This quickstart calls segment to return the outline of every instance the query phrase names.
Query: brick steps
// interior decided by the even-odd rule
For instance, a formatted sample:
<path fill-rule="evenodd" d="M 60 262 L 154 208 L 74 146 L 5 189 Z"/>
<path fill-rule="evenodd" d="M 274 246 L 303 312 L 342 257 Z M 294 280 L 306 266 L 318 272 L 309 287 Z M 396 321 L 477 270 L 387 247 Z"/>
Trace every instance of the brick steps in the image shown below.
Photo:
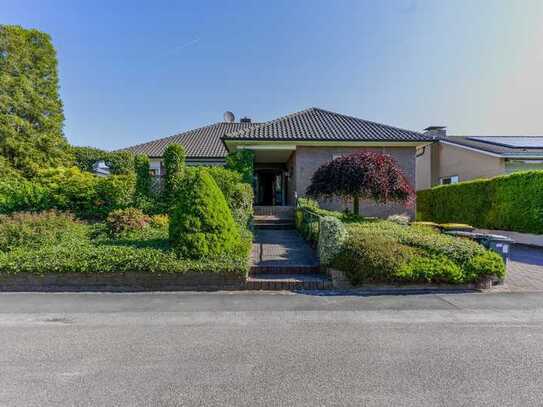
<path fill-rule="evenodd" d="M 254 276 L 258 275 L 267 274 L 281 275 L 304 274 L 311 274 L 315 275 L 320 273 L 320 265 L 290 265 L 286 266 L 280 265 L 267 265 L 265 266 L 259 265 L 255 266 L 252 266 L 250 270 L 250 275 Z"/>
<path fill-rule="evenodd" d="M 245 287 L 249 290 L 321 290 L 333 288 L 331 280 L 320 274 L 287 274 L 283 275 L 277 274 L 260 274 L 256 275 L 250 275 L 247 279 Z"/>
<path fill-rule="evenodd" d="M 294 219 L 289 217 L 281 217 L 270 215 L 256 215 L 253 220 L 253 226 L 257 229 L 267 229 L 278 230 L 293 229 L 295 225 L 294 224 Z"/>

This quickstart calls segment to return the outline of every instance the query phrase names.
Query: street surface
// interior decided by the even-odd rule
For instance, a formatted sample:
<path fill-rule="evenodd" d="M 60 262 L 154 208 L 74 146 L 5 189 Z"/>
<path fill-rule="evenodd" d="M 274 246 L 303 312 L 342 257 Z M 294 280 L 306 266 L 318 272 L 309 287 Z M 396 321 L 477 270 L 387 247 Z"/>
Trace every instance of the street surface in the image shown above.
<path fill-rule="evenodd" d="M 351 296 L 316 293 L 304 294 L 282 293 L 146 293 L 124 294 L 102 293 L 0 293 L 0 406 L 418 406 L 542 406 L 543 402 L 543 299 L 542 293 L 454 294 Z"/>

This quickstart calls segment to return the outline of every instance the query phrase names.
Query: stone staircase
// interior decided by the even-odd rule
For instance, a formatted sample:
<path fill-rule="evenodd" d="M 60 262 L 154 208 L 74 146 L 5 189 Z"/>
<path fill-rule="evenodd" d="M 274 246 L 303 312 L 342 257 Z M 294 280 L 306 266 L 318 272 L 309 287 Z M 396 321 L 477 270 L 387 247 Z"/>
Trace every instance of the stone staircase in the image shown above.
<path fill-rule="evenodd" d="M 294 207 L 260 207 L 256 206 L 253 224 L 255 231 L 252 254 L 252 264 L 246 285 L 246 289 L 257 290 L 319 290 L 332 288 L 332 284 L 325 274 L 321 273 L 319 261 L 312 248 L 303 239 L 294 228 Z"/>

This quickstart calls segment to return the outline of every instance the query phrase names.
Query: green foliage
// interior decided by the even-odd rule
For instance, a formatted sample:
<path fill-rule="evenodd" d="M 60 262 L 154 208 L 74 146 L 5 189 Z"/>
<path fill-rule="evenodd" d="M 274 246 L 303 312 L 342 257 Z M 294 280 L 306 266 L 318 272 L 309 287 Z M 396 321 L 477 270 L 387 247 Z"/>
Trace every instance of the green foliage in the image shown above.
<path fill-rule="evenodd" d="M 181 189 L 178 193 L 176 204 L 170 216 L 170 240 L 179 255 L 184 258 L 199 259 L 209 257 L 217 257 L 236 251 L 241 243 L 241 238 L 239 229 L 236 225 L 226 201 L 222 193 L 213 179 L 206 170 L 194 171 L 192 176 L 186 178 Z"/>
<path fill-rule="evenodd" d="M 27 176 L 32 176 L 41 168 L 63 165 L 70 161 L 68 144 L 62 132 L 64 118 L 63 109 L 58 90 L 58 79 L 56 55 L 49 35 L 36 30 L 28 30 L 18 26 L 0 25 L 0 156 L 7 160 L 13 168 Z"/>
<path fill-rule="evenodd" d="M 394 275 L 399 268 L 416 254 L 415 250 L 400 244 L 398 241 L 378 234 L 363 230 L 364 233 L 357 233 L 351 229 L 341 251 L 336 256 L 332 262 L 332 267 L 343 270 L 353 285 L 357 285 L 368 282 L 389 282 L 394 279 Z"/>
<path fill-rule="evenodd" d="M 465 272 L 468 280 L 475 280 L 477 276 L 484 275 L 495 276 L 501 279 L 505 277 L 506 271 L 503 261 L 500 255 L 492 251 L 488 251 L 473 257 L 467 262 Z"/>
<path fill-rule="evenodd" d="M 6 180 L 10 179 L 10 180 L 23 178 L 22 177 L 22 173 L 14 168 L 9 161 L 5 158 L 1 156 L 0 157 L 0 180 Z"/>
<path fill-rule="evenodd" d="M 427 257 L 423 255 L 419 255 L 410 257 L 407 263 L 401 264 L 398 270 L 394 272 L 393 276 L 398 279 L 404 281 L 426 283 L 426 282 L 437 283 L 461 283 L 464 279 L 461 267 L 445 256 L 433 257 Z"/>
<path fill-rule="evenodd" d="M 150 223 L 151 227 L 162 229 L 168 227 L 169 225 L 169 216 L 166 214 L 159 214 L 155 215 L 150 216 Z"/>
<path fill-rule="evenodd" d="M 234 171 L 240 174 L 242 178 L 242 181 L 251 185 L 253 184 L 254 166 L 254 153 L 250 150 L 240 150 L 228 154 L 226 158 L 226 168 Z"/>
<path fill-rule="evenodd" d="M 438 223 L 455 222 L 473 225 L 474 227 L 532 233 L 543 234 L 543 171 L 526 171 L 484 180 L 477 180 L 448 185 L 439 186 L 417 193 L 417 219 L 433 221 Z"/>
<path fill-rule="evenodd" d="M 66 168 L 58 167 L 40 171 L 34 181 L 47 189 L 50 207 L 62 210 L 71 210 L 80 215 L 85 215 L 94 212 L 98 204 L 98 197 L 96 191 L 98 181 L 98 177 L 90 173 L 81 171 L 76 167 Z"/>
<path fill-rule="evenodd" d="M 298 198 L 298 206 L 320 216 L 331 216 L 341 220 L 344 223 L 353 223 L 362 222 L 367 219 L 363 217 L 346 211 L 345 212 L 333 211 L 324 209 L 319 206 L 318 202 L 310 198 L 304 197 Z"/>
<path fill-rule="evenodd" d="M 116 237 L 110 235 L 105 224 L 85 224 L 74 219 L 72 215 L 55 212 L 47 212 L 40 214 L 21 213 L 10 216 L 0 216 L 0 243 L 3 247 L 0 251 L 0 274 L 9 274 L 21 272 L 40 274 L 47 272 L 65 273 L 72 272 L 90 273 L 111 272 L 138 272 L 171 273 L 206 272 L 237 274 L 243 276 L 247 274 L 249 266 L 246 241 L 240 250 L 218 259 L 204 259 L 198 260 L 180 259 L 170 246 L 168 240 L 168 230 L 163 226 L 146 228 Z M 5 251 L 6 243 L 9 250 Z M 166 217 L 162 216 L 161 223 Z"/>
<path fill-rule="evenodd" d="M 500 256 L 487 250 L 482 246 L 472 240 L 444 235 L 429 227 L 421 226 L 405 226 L 386 221 L 374 221 L 347 225 L 348 235 L 341 250 L 332 261 L 332 266 L 344 271 L 354 285 L 366 282 L 401 282 L 468 283 L 477 281 L 484 276 L 495 275 L 502 278 L 505 274 L 505 266 Z"/>
<path fill-rule="evenodd" d="M 150 218 L 139 209 L 135 208 L 127 208 L 125 209 L 119 209 L 111 211 L 107 217 L 106 222 L 110 235 L 115 236 L 120 236 L 132 232 L 140 231 L 146 228 L 149 224 Z"/>
<path fill-rule="evenodd" d="M 0 251 L 8 251 L 18 247 L 24 247 L 28 249 L 34 249 L 48 245 L 55 245 L 67 240 L 76 241 L 86 238 L 87 231 L 84 225 L 76 220 L 72 214 L 68 213 L 62 213 L 55 211 L 47 211 L 37 213 L 25 212 L 21 212 L 0 216 Z"/>
<path fill-rule="evenodd" d="M 320 219 L 318 249 L 319 256 L 321 264 L 328 266 L 333 259 L 341 249 L 343 243 L 347 235 L 346 228 L 340 220 L 334 217 L 321 217 Z"/>
<path fill-rule="evenodd" d="M 25 179 L 8 179 L 0 181 L 0 214 L 8 214 L 14 212 L 27 210 L 38 211 L 52 208 L 49 198 L 49 192 L 47 188 L 43 186 Z"/>
<path fill-rule="evenodd" d="M 106 161 L 110 153 L 106 151 L 102 150 L 92 147 L 76 146 L 72 146 L 71 149 L 74 159 L 74 164 L 82 171 L 93 172 L 95 164 L 100 161 Z"/>
<path fill-rule="evenodd" d="M 74 212 L 79 216 L 91 218 L 98 218 L 107 215 L 111 210 L 131 206 L 133 200 L 135 179 L 132 175 L 102 177 L 98 177 L 90 173 L 81 171 L 76 167 L 70 168 L 55 168 L 39 171 L 36 177 L 31 181 L 25 179 L 0 181 L 0 213 L 10 213 L 18 211 L 38 211 L 48 209 L 68 210 Z"/>
<path fill-rule="evenodd" d="M 118 175 L 122 175 L 133 174 L 135 170 L 134 164 L 134 154 L 130 152 L 126 151 L 119 151 L 117 152 L 112 152 L 108 153 L 104 161 L 107 167 L 109 168 L 110 174 Z"/>
<path fill-rule="evenodd" d="M 164 182 L 163 199 L 168 207 L 174 202 L 178 191 L 181 188 L 185 172 L 185 168 L 186 152 L 183 146 L 178 144 L 171 144 L 166 147 L 163 157 L 164 167 L 165 171 Z"/>
<path fill-rule="evenodd" d="M 135 191 L 135 177 L 131 174 L 125 175 L 114 175 L 106 177 L 97 177 L 96 193 L 97 197 L 97 206 L 87 214 L 87 217 L 96 218 L 94 217 L 102 218 L 108 214 L 112 210 L 130 207 L 133 203 Z"/>
<path fill-rule="evenodd" d="M 150 173 L 150 164 L 149 159 L 147 155 L 136 155 L 135 160 L 136 181 L 135 190 L 136 196 L 143 197 L 150 197 L 151 193 L 151 185 L 152 181 Z"/>
<path fill-rule="evenodd" d="M 254 198 L 252 186 L 243 182 L 241 175 L 234 171 L 221 167 L 210 167 L 205 169 L 212 177 L 225 197 L 234 218 L 237 224 L 244 228 L 248 227 L 253 215 L 253 202 Z"/>
<path fill-rule="evenodd" d="M 117 273 L 132 272 L 175 273 L 206 272 L 236 274 L 243 276 L 248 273 L 248 262 L 246 257 L 234 255 L 217 259 L 207 259 L 197 260 L 179 259 L 175 253 L 167 245 L 167 240 L 163 240 L 167 247 L 161 246 L 150 240 L 135 240 L 121 239 L 117 240 L 107 240 L 97 243 L 86 240 L 77 242 L 73 241 L 55 245 L 42 246 L 35 249 L 28 249 L 24 247 L 18 247 L 8 252 L 0 252 L 0 274 L 13 274 L 21 272 L 40 274 L 47 272 L 62 273 Z"/>

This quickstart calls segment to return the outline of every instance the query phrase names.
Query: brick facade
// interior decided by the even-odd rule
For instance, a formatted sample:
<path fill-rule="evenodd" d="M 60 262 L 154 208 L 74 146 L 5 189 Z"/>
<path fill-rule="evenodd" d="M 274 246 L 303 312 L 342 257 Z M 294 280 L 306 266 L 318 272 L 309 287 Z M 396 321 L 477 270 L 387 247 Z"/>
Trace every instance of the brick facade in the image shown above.
<path fill-rule="evenodd" d="M 415 187 L 416 157 L 416 151 L 415 147 L 369 147 L 365 148 L 349 147 L 312 147 L 298 146 L 295 153 L 296 157 L 294 161 L 294 176 L 296 184 L 295 188 L 298 196 L 303 196 L 310 183 L 313 173 L 322 165 L 331 160 L 336 156 L 349 154 L 358 151 L 371 151 L 389 154 L 399 163 L 413 188 Z M 360 213 L 365 216 L 386 217 L 393 214 L 406 214 L 414 217 L 415 212 L 414 208 L 406 209 L 403 205 L 397 204 L 377 204 L 371 201 L 363 201 L 360 205 Z M 325 201 L 320 202 L 322 207 L 333 210 L 343 210 L 347 208 L 352 209 L 352 204 L 343 202 L 342 200 L 336 199 L 337 200 Z"/>

